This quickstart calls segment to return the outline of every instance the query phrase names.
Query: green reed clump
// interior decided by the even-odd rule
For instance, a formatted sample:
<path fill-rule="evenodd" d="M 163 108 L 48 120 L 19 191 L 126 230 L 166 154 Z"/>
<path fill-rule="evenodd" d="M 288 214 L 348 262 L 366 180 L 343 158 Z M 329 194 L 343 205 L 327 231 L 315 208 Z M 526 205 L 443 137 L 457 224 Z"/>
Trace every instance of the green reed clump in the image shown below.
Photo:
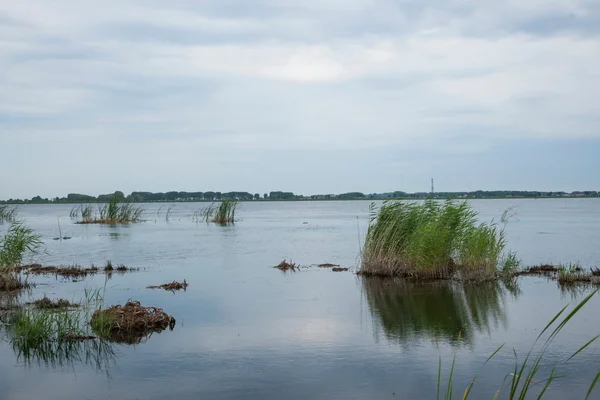
<path fill-rule="evenodd" d="M 235 224 L 235 214 L 238 203 L 238 200 L 224 200 L 217 206 L 212 204 L 204 209 L 201 213 L 202 220 L 203 220 L 207 223 L 212 222 L 224 225 L 231 224 Z"/>
<path fill-rule="evenodd" d="M 91 205 L 82 205 L 73 207 L 70 214 L 71 218 L 76 220 L 77 224 L 122 224 L 142 222 L 143 208 L 127 202 L 122 202 L 118 197 L 113 196 L 109 202 L 99 207 L 96 214 Z"/>
<path fill-rule="evenodd" d="M 471 208 L 467 202 L 457 202 L 449 200 L 443 203 L 429 200 L 422 203 L 394 201 L 386 201 L 377 209 L 373 204 L 370 209 L 371 219 L 362 255 L 361 273 L 366 275 L 401 276 L 424 279 L 442 279 L 456 277 L 464 279 L 486 279 L 494 277 L 503 268 L 512 268 L 516 263 L 516 257 L 503 258 L 505 243 L 504 231 L 495 222 L 477 224 L 477 212 Z"/>
<path fill-rule="evenodd" d="M 84 313 L 77 311 L 55 311 L 47 309 L 36 309 L 24 308 L 16 313 L 11 319 L 10 322 L 15 339 L 28 346 L 34 346 L 46 341 L 61 340 L 71 336 L 82 336 L 86 334 L 85 329 L 85 322 L 83 318 Z"/>
<path fill-rule="evenodd" d="M 4 205 L 0 205 L 0 223 L 9 222 L 14 222 L 18 213 L 18 207 L 14 206 Z"/>
<path fill-rule="evenodd" d="M 22 264 L 24 258 L 28 255 L 34 255 L 40 253 L 43 245 L 40 235 L 36 234 L 34 230 L 29 227 L 22 221 L 13 221 L 4 236 L 0 238 L 0 272 L 6 272 L 17 266 Z"/>
<path fill-rule="evenodd" d="M 596 290 L 587 296 L 569 313 L 560 321 L 560 317 L 565 313 L 569 305 L 561 309 L 544 328 L 537 337 L 529 351 L 521 361 L 514 348 L 512 352 L 515 360 L 514 368 L 504 378 L 492 399 L 497 399 L 504 392 L 509 400 L 517 399 L 522 400 L 532 396 L 538 399 L 542 398 L 552 383 L 561 377 L 557 373 L 557 364 L 552 365 L 549 376 L 545 378 L 538 377 L 544 362 L 544 355 L 556 337 L 569 322 L 598 291 Z M 456 358 L 456 354 L 448 373 L 448 379 L 444 395 L 444 399 L 454 399 L 453 386 L 453 378 Z M 600 334 L 590 340 L 569 356 L 565 363 L 569 361 L 575 357 L 598 339 Z M 437 384 L 437 399 L 440 400 L 442 376 L 442 360 L 439 356 Z M 461 397 L 464 400 L 470 398 L 472 389 L 476 382 L 477 375 L 467 386 Z M 589 399 L 600 377 L 600 370 L 588 388 L 585 399 Z M 487 364 L 503 349 L 504 345 L 500 345 L 487 359 L 482 366 Z"/>

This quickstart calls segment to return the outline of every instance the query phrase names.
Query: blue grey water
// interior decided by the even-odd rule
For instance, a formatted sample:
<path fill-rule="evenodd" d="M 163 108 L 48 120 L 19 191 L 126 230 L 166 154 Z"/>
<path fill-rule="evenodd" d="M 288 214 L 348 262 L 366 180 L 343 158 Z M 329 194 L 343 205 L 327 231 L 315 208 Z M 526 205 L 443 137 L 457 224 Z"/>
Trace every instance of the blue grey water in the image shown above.
<path fill-rule="evenodd" d="M 369 201 L 346 201 L 342 202 L 268 202 L 242 203 L 238 210 L 239 222 L 227 227 L 193 223 L 193 213 L 206 205 L 201 203 L 176 203 L 168 222 L 165 217 L 167 204 L 145 204 L 145 223 L 115 227 L 73 224 L 69 217 L 70 205 L 21 205 L 19 214 L 43 236 L 48 252 L 39 259 L 43 264 L 103 264 L 107 259 L 142 270 L 107 280 L 101 274 L 76 283 L 50 277 L 35 277 L 36 287 L 20 300 L 25 301 L 43 296 L 82 299 L 84 288 L 105 288 L 105 303 L 111 305 L 134 299 L 145 305 L 159 306 L 178 320 L 174 330 L 156 334 L 136 346 L 113 345 L 113 357 L 93 348 L 79 358 L 50 363 L 39 360 L 27 361 L 5 341 L 0 341 L 0 399 L 234 399 L 238 398 L 293 399 L 435 399 L 440 355 L 445 377 L 456 354 L 454 390 L 457 399 L 476 375 L 472 398 L 491 398 L 514 368 L 513 347 L 522 358 L 544 326 L 562 306 L 581 300 L 587 292 L 561 291 L 555 282 L 530 277 L 520 278 L 516 285 L 488 284 L 466 286 L 446 283 L 416 284 L 359 278 L 355 275 L 368 221 Z M 471 203 L 484 221 L 499 219 L 505 209 L 513 206 L 515 214 L 506 227 L 508 247 L 517 252 L 524 264 L 577 262 L 586 267 L 600 264 L 600 199 L 477 200 Z M 554 363 L 563 377 L 551 386 L 545 399 L 582 399 L 600 366 L 600 343 L 595 343 L 566 364 L 568 356 L 600 332 L 600 298 L 598 294 L 572 320 L 547 351 L 540 381 Z M 271 267 L 285 258 L 306 266 L 328 262 L 350 267 L 351 271 L 335 273 L 326 268 L 306 267 L 295 273 L 283 273 Z M 185 292 L 172 293 L 145 289 L 149 285 L 185 279 L 190 285 Z M 483 368 L 486 358 L 504 342 L 506 347 Z M 71 236 L 72 240 L 56 241 L 59 222 L 63 236 Z M 598 387 L 592 397 L 600 398 Z"/>

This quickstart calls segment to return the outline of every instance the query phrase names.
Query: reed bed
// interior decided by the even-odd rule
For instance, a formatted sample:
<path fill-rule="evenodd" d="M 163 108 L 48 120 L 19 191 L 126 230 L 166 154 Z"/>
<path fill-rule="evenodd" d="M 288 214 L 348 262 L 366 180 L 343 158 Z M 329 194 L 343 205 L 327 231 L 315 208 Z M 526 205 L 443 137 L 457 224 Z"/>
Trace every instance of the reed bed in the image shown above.
<path fill-rule="evenodd" d="M 224 200 L 217 206 L 212 204 L 201 211 L 200 215 L 195 214 L 194 218 L 197 220 L 200 219 L 207 223 L 211 222 L 223 225 L 234 224 L 235 222 L 235 214 L 238 204 L 238 200 Z"/>
<path fill-rule="evenodd" d="M 400 276 L 418 279 L 447 279 L 451 278 L 472 279 L 492 279 L 502 272 L 512 271 L 520 264 L 513 253 L 503 254 L 506 242 L 504 231 L 496 222 L 477 224 L 477 212 L 470 207 L 467 202 L 447 201 L 443 203 L 428 200 L 423 203 L 392 201 L 386 201 L 378 208 L 371 204 L 370 214 L 371 220 L 363 250 L 360 273 L 366 275 L 389 276 Z"/>
<path fill-rule="evenodd" d="M 114 197 L 106 204 L 99 206 L 96 213 L 91 205 L 84 205 L 74 206 L 70 213 L 70 217 L 78 224 L 126 224 L 143 222 L 142 216 L 144 211 L 142 207 L 136 206 L 131 203 L 126 202 L 122 202 L 116 197 Z"/>

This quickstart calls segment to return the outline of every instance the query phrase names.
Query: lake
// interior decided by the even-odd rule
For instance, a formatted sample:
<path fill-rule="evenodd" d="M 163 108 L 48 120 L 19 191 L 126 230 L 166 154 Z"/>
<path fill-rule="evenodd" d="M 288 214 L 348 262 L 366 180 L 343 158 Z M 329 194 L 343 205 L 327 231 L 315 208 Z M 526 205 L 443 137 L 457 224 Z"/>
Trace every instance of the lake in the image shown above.
<path fill-rule="evenodd" d="M 239 204 L 236 225 L 226 227 L 192 222 L 193 215 L 207 203 L 177 203 L 166 221 L 167 204 L 144 204 L 146 222 L 127 226 L 76 225 L 69 219 L 70 205 L 21 205 L 20 216 L 43 237 L 48 252 L 39 259 L 44 265 L 121 263 L 141 270 L 107 279 L 101 274 L 74 283 L 47 275 L 29 279 L 38 285 L 21 296 L 22 302 L 46 296 L 80 301 L 86 288 L 101 288 L 108 306 L 138 299 L 143 305 L 160 307 L 177 319 L 176 329 L 152 335 L 148 340 L 136 346 L 81 344 L 67 354 L 39 357 L 20 354 L 7 340 L 0 341 L 0 399 L 234 399 L 238 398 L 295 399 L 427 399 L 436 397 L 439 356 L 446 377 L 455 354 L 454 386 L 457 399 L 476 375 L 472 398 L 491 398 L 514 367 L 513 347 L 522 360 L 541 330 L 564 305 L 578 303 L 590 290 L 561 290 L 556 282 L 537 277 L 523 277 L 512 283 L 461 284 L 453 282 L 422 283 L 361 278 L 355 275 L 368 222 L 369 201 L 320 202 L 260 202 Z M 584 267 L 600 265 L 600 199 L 508 199 L 472 201 L 482 221 L 499 220 L 505 208 L 512 207 L 515 214 L 506 227 L 508 246 L 526 264 L 579 262 Z M 544 399 L 582 399 L 600 367 L 600 343 L 595 343 L 566 364 L 568 356 L 600 332 L 600 295 L 596 295 L 569 323 L 546 352 L 540 377 L 546 377 L 554 363 L 562 379 L 553 383 Z M 185 279 L 190 285 L 185 292 L 150 290 L 145 287 Z M 285 258 L 304 266 L 298 271 L 285 273 L 272 268 Z M 335 272 L 315 265 L 328 262 L 351 268 L 346 272 Z M 485 359 L 504 343 L 505 347 L 482 369 Z M 73 239 L 58 241 L 60 223 L 62 235 Z M 600 387 L 591 397 L 600 399 Z"/>

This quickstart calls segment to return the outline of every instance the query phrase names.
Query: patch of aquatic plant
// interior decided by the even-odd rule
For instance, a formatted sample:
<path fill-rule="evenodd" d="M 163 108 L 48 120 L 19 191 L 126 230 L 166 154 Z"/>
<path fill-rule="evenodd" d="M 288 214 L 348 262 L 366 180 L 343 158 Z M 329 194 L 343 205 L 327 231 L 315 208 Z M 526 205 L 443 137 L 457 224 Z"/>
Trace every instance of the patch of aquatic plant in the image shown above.
<path fill-rule="evenodd" d="M 551 384 L 561 377 L 557 372 L 558 365 L 553 364 L 548 377 L 538 377 L 544 363 L 544 355 L 554 340 L 566 325 L 597 292 L 596 290 L 585 298 L 567 314 L 568 305 L 561 309 L 542 330 L 535 340 L 527 354 L 519 360 L 516 350 L 512 350 L 515 360 L 514 368 L 505 375 L 503 381 L 499 382 L 499 387 L 492 399 L 496 399 L 505 394 L 509 400 L 524 399 L 531 395 L 541 399 L 548 390 Z M 455 354 L 447 375 L 447 383 L 442 388 L 442 360 L 440 355 L 438 365 L 437 390 L 437 400 L 442 394 L 445 399 L 455 399 L 453 378 L 456 358 Z M 600 335 L 596 335 L 565 359 L 565 363 L 577 356 L 597 340 Z M 471 392 L 477 381 L 476 375 L 467 386 L 461 396 L 463 400 L 472 397 Z M 600 377 L 600 370 L 591 382 L 584 399 L 589 399 Z M 484 362 L 482 368 L 494 359 L 505 346 L 501 344 Z"/>
<path fill-rule="evenodd" d="M 63 340 L 67 335 L 74 336 L 86 336 L 84 314 L 79 312 L 61 311 L 53 312 L 48 309 L 28 308 L 23 308 L 14 314 L 9 321 L 15 340 L 21 341 L 24 345 L 31 346 L 35 346 L 46 341 L 56 341 Z"/>
<path fill-rule="evenodd" d="M 558 273 L 560 271 L 560 267 L 549 264 L 541 264 L 539 265 L 531 266 L 519 271 L 514 274 L 519 275 L 546 275 L 551 276 Z"/>
<path fill-rule="evenodd" d="M 386 201 L 378 208 L 372 203 L 370 210 L 371 220 L 362 254 L 361 275 L 400 276 L 419 279 L 446 279 L 450 278 L 473 279 L 488 279 L 496 277 L 502 272 L 507 273 L 518 264 L 514 254 L 504 255 L 505 241 L 504 230 L 494 222 L 478 224 L 476 211 L 466 202 L 447 201 L 442 203 L 431 200 L 422 203 L 395 201 Z"/>
<path fill-rule="evenodd" d="M 75 220 L 77 224 L 123 224 L 143 222 L 142 215 L 144 211 L 142 207 L 136 206 L 131 203 L 121 201 L 117 196 L 113 196 L 109 202 L 99 207 L 96 213 L 91 205 L 84 205 L 76 206 L 71 210 L 70 217 Z"/>
<path fill-rule="evenodd" d="M 89 333 L 89 328 L 85 323 L 87 314 L 80 311 L 73 312 L 55 311 L 44 309 L 20 309 L 15 312 L 10 313 L 8 321 L 4 326 L 4 337 L 11 345 L 18 361 L 27 365 L 34 364 L 54 367 L 73 366 L 77 363 L 84 363 L 100 369 L 105 369 L 116 360 L 116 355 L 112 345 L 97 339 Z"/>
<path fill-rule="evenodd" d="M 90 323 L 92 330 L 101 338 L 119 343 L 136 344 L 147 338 L 153 333 L 160 333 L 168 328 L 172 330 L 176 323 L 175 318 L 165 313 L 162 309 L 155 307 L 147 307 L 141 306 L 139 302 L 133 301 L 129 301 L 124 306 L 116 305 L 109 308 L 96 310 L 93 314 Z"/>
<path fill-rule="evenodd" d="M 339 265 L 337 264 L 328 263 L 324 263 L 322 264 L 321 264 L 316 265 L 320 268 L 328 268 L 339 267 Z"/>
<path fill-rule="evenodd" d="M 559 269 L 557 279 L 560 285 L 574 285 L 580 283 L 600 283 L 600 277 L 594 274 L 594 270 L 586 271 L 578 264 L 569 264 L 568 266 L 564 266 Z"/>
<path fill-rule="evenodd" d="M 16 221 L 11 223 L 6 233 L 0 239 L 0 272 L 6 272 L 21 264 L 25 257 L 34 256 L 41 253 L 43 249 L 43 243 L 40 235 L 36 234 L 34 230 L 21 221 Z"/>
<path fill-rule="evenodd" d="M 183 290 L 185 291 L 189 285 L 187 283 L 185 279 L 182 283 L 175 281 L 173 281 L 173 282 L 155 286 L 149 286 L 146 288 L 151 289 L 162 289 L 170 291 L 176 291 Z"/>
<path fill-rule="evenodd" d="M 116 267 L 114 267 L 111 261 L 107 261 L 104 267 L 101 269 L 96 266 L 84 267 L 77 264 L 66 266 L 44 266 L 40 264 L 34 264 L 21 266 L 14 268 L 18 271 L 22 272 L 26 275 L 51 275 L 60 276 L 66 278 L 79 278 L 103 272 L 107 274 L 111 274 L 115 272 L 123 273 L 136 271 L 140 268 L 130 268 L 121 264 Z"/>
<path fill-rule="evenodd" d="M 16 221 L 16 219 L 18 212 L 18 207 L 14 206 L 4 205 L 0 205 L 0 224 L 2 224 L 6 222 L 12 222 Z"/>
<path fill-rule="evenodd" d="M 290 270 L 294 272 L 296 271 L 297 267 L 298 266 L 294 263 L 290 261 L 291 262 L 287 262 L 287 260 L 283 260 L 281 263 L 273 267 L 282 271 L 286 271 Z"/>
<path fill-rule="evenodd" d="M 39 309 L 53 310 L 73 308 L 79 307 L 79 304 L 75 303 L 71 303 L 71 302 L 65 299 L 60 299 L 52 300 L 45 296 L 42 298 L 29 303 Z"/>
<path fill-rule="evenodd" d="M 235 214 L 238 204 L 238 200 L 224 200 L 217 206 L 212 204 L 204 209 L 200 214 L 201 220 L 207 223 L 212 222 L 223 225 L 231 224 L 235 224 Z M 195 215 L 195 219 L 199 217 L 198 215 Z"/>
<path fill-rule="evenodd" d="M 20 277 L 17 273 L 13 272 L 4 272 L 0 274 L 0 292 L 11 292 L 20 290 L 29 287 L 29 284 Z"/>
<path fill-rule="evenodd" d="M 342 267 L 334 267 L 330 270 L 333 272 L 342 272 L 350 270 L 348 269 L 350 268 Z"/>
<path fill-rule="evenodd" d="M 480 282 L 438 281 L 415 282 L 400 278 L 364 277 L 360 279 L 367 303 L 374 320 L 374 329 L 377 336 L 382 335 L 389 340 L 404 345 L 412 344 L 416 338 L 428 340 L 432 338 L 455 345 L 470 344 L 477 333 L 490 334 L 495 326 L 505 326 L 507 319 L 505 309 L 505 300 L 508 293 L 516 298 L 519 294 L 519 287 L 511 280 L 497 280 Z M 461 332 L 463 340 L 459 342 L 455 340 Z"/>

